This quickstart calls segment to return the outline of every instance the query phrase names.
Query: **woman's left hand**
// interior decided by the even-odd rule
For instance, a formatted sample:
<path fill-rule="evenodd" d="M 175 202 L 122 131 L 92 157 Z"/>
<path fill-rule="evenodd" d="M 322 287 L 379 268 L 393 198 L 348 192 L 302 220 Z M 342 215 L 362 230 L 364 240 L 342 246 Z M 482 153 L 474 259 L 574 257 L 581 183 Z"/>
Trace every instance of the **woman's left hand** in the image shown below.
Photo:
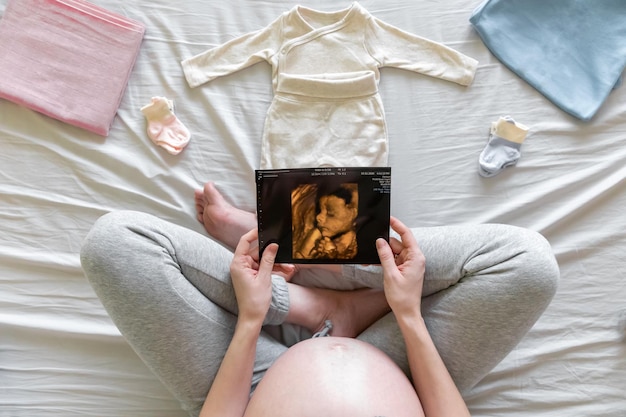
<path fill-rule="evenodd" d="M 273 274 L 283 277 L 288 283 L 298 271 L 298 269 L 295 264 L 278 263 L 274 263 L 272 273 Z M 249 245 L 248 255 L 256 262 L 258 263 L 259 259 L 259 253 L 258 240 Z"/>
<path fill-rule="evenodd" d="M 271 276 L 278 247 L 278 244 L 270 244 L 264 251 L 262 259 L 258 261 L 258 247 L 254 257 L 254 243 L 258 238 L 258 229 L 253 229 L 241 237 L 236 249 L 230 268 L 231 277 L 237 300 L 239 311 L 239 319 L 244 319 L 262 323 L 269 309 L 272 293 L 272 287 Z"/>

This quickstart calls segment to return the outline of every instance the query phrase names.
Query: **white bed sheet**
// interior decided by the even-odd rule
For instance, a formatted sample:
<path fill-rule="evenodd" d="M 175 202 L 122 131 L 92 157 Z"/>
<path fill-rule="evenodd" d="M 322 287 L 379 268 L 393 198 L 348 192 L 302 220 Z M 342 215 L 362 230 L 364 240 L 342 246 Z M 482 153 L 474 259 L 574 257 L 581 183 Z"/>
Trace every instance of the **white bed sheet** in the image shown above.
<path fill-rule="evenodd" d="M 113 209 L 131 209 L 149 212 L 201 232 L 194 213 L 193 189 L 212 179 L 233 204 L 252 211 L 255 207 L 253 170 L 259 165 L 262 124 L 272 95 L 269 66 L 263 63 L 192 90 L 186 85 L 179 61 L 241 34 L 264 26 L 297 3 L 284 1 L 222 0 L 93 0 L 97 4 L 145 23 L 148 31 L 109 137 L 103 138 L 0 100 L 0 416 L 183 416 L 178 404 L 125 343 L 83 276 L 79 261 L 80 243 L 97 217 Z M 626 86 L 616 89 L 593 120 L 585 123 L 563 113 L 496 60 L 485 47 L 467 21 L 480 0 L 416 1 L 402 0 L 364 0 L 360 3 L 376 16 L 393 25 L 447 45 L 480 60 L 475 82 L 468 88 L 406 71 L 382 69 L 381 92 L 388 120 L 393 181 L 392 214 L 415 226 L 501 221 L 541 231 L 553 245 L 562 273 L 558 294 L 549 308 L 519 346 L 466 397 L 473 416 L 591 416 L 618 417 L 626 415 L 626 343 L 617 323 L 626 313 Z M 518 165 L 488 180 L 477 175 L 478 155 L 486 143 L 491 122 L 507 113 L 531 128 Z M 155 94 L 174 99 L 178 116 L 192 132 L 191 144 L 177 157 L 169 154 L 149 141 L 140 109 Z M 348 6 L 331 0 L 301 1 L 303 5 L 324 10 L 334 10 Z M 7 2 L 0 0 L 0 14 Z"/>

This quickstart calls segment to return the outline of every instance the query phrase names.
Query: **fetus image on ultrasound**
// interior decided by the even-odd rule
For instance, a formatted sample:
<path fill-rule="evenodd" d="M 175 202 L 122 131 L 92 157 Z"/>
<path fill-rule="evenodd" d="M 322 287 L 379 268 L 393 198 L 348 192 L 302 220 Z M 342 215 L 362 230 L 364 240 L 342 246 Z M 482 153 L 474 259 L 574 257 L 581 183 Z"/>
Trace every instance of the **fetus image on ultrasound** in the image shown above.
<path fill-rule="evenodd" d="M 356 222 L 358 214 L 358 183 L 345 183 L 343 184 L 303 184 L 296 187 L 291 193 L 292 227 L 292 246 L 294 259 L 341 259 L 348 260 L 354 258 L 358 252 Z"/>

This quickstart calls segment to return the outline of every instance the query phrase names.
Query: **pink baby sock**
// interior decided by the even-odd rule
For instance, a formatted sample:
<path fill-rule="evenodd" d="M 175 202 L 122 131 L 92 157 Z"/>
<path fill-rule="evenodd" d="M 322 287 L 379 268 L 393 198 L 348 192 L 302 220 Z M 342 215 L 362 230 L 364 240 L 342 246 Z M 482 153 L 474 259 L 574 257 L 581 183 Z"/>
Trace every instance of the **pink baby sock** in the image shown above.
<path fill-rule="evenodd" d="M 141 108 L 142 113 L 144 114 L 148 122 L 147 131 L 149 138 L 157 145 L 162 147 L 171 154 L 176 155 L 180 153 L 188 143 L 190 139 L 190 132 L 180 121 L 173 112 L 173 102 L 164 97 L 152 97 L 151 103 Z"/>

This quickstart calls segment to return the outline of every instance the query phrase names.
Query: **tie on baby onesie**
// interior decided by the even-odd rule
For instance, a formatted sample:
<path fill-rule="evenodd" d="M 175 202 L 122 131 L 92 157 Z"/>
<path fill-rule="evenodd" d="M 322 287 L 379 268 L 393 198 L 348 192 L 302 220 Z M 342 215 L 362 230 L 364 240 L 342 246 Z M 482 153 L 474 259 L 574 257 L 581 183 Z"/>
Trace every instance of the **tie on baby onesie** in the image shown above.
<path fill-rule="evenodd" d="M 160 146 L 171 154 L 175 155 L 179 154 L 190 141 L 190 132 L 176 116 L 173 112 L 173 102 L 164 97 L 152 97 L 151 103 L 141 108 L 142 113 L 144 114 L 148 122 L 147 131 L 149 137 L 156 145 Z"/>
<path fill-rule="evenodd" d="M 515 122 L 515 120 L 509 116 L 500 117 L 498 121 L 492 123 L 488 142 L 479 157 L 479 174 L 484 177 L 490 177 L 494 176 L 507 167 L 516 164 L 521 156 L 521 146 L 525 139 L 529 129 L 522 124 Z"/>

